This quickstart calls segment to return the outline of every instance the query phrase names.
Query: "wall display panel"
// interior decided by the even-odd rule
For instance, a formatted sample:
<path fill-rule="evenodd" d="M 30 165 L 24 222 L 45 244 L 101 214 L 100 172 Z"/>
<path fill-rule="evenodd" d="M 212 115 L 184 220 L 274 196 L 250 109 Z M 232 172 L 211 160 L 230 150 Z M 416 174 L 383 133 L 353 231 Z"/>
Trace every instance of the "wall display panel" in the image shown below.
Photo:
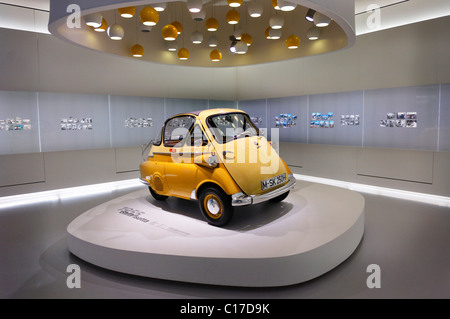
<path fill-rule="evenodd" d="M 0 155 L 24 153 L 31 153 L 40 152 L 39 133 L 39 123 L 37 97 L 37 92 L 24 92 L 0 91 Z"/>
<path fill-rule="evenodd" d="M 274 117 L 275 121 L 275 127 L 278 128 L 289 128 L 295 126 L 296 126 L 298 117 L 298 115 L 289 113 L 280 113 L 280 114 Z"/>
<path fill-rule="evenodd" d="M 46 93 L 38 93 L 42 152 L 89 149 L 100 148 L 111 148 L 110 135 L 109 97 L 105 95 L 68 94 L 64 93 Z M 70 123 L 72 125 L 70 130 L 63 128 Z"/>
<path fill-rule="evenodd" d="M 165 117 L 166 119 L 174 115 L 182 113 L 201 110 L 208 109 L 208 100 L 188 99 L 169 98 L 165 100 Z"/>
<path fill-rule="evenodd" d="M 93 119 L 89 117 L 83 117 L 79 118 L 70 116 L 69 117 L 61 118 L 60 125 L 61 130 L 65 131 L 66 130 L 73 130 L 71 131 L 78 130 L 78 131 L 85 130 L 92 130 L 93 128 Z"/>
<path fill-rule="evenodd" d="M 209 100 L 209 109 L 218 108 L 237 108 L 238 104 L 237 101 L 223 100 Z"/>
<path fill-rule="evenodd" d="M 278 128 L 280 142 L 288 142 L 307 143 L 307 131 L 308 103 L 308 96 L 296 96 L 298 97 L 274 98 L 267 100 L 268 112 L 268 127 L 273 128 Z"/>
<path fill-rule="evenodd" d="M 120 96 L 110 96 L 111 126 L 111 139 L 112 147 L 121 147 L 136 146 L 146 144 L 152 139 L 156 137 L 164 122 L 164 98 L 159 98 Z"/>
<path fill-rule="evenodd" d="M 335 120 L 334 113 L 332 112 L 327 112 L 323 113 L 319 112 L 312 112 L 309 121 L 309 128 L 334 128 L 335 124 Z M 354 125 L 356 121 L 359 126 L 359 115 L 357 115 L 357 120 L 355 121 L 355 115 L 349 116 L 351 115 L 341 115 L 342 120 L 341 121 L 342 125 Z M 353 120 L 350 119 L 353 118 Z"/>
<path fill-rule="evenodd" d="M 439 151 L 450 151 L 450 84 L 444 84 L 446 85 L 441 85 L 440 90 L 440 112 L 439 116 L 440 120 L 439 127 Z"/>
<path fill-rule="evenodd" d="M 431 86 L 409 87 L 402 88 L 386 89 L 365 91 L 364 104 L 364 147 L 383 147 L 403 149 L 437 150 L 439 106 L 439 85 Z"/>
<path fill-rule="evenodd" d="M 417 112 L 388 112 L 385 118 L 380 119 L 380 127 L 389 128 L 417 128 L 418 124 L 418 119 Z"/>
<path fill-rule="evenodd" d="M 309 113 L 307 118 L 308 126 L 308 143 L 315 144 L 328 144 L 352 146 L 362 146 L 362 138 L 363 129 L 361 123 L 363 116 L 363 99 L 364 95 L 363 91 L 353 91 L 355 92 L 334 93 L 330 94 L 312 95 L 309 96 Z"/>
<path fill-rule="evenodd" d="M 239 101 L 238 104 L 238 108 L 246 112 L 250 117 L 255 125 L 259 128 L 263 130 L 263 134 L 266 134 L 268 126 L 267 121 L 267 99 L 261 99 L 257 100 Z"/>

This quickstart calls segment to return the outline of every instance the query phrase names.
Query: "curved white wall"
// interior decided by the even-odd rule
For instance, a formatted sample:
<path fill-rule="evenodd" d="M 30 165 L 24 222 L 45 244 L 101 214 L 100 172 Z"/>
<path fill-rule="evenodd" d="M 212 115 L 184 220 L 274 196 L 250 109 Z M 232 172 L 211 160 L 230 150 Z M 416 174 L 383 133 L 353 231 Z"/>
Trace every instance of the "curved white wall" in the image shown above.
<path fill-rule="evenodd" d="M 257 66 L 242 67 L 238 69 L 238 100 L 279 97 L 386 88 L 446 83 L 450 82 L 450 50 L 448 30 L 450 29 L 450 16 L 447 17 L 358 36 L 354 47 L 318 56 Z"/>
<path fill-rule="evenodd" d="M 318 56 L 251 66 L 220 68 L 179 67 L 146 62 L 104 54 L 69 44 L 50 35 L 0 29 L 0 43 L 5 44 L 0 46 L 0 90 L 34 91 L 162 97 L 231 100 L 241 100 L 372 89 L 444 83 L 450 83 L 450 49 L 447 32 L 450 28 L 450 16 L 359 36 L 352 48 Z"/>
<path fill-rule="evenodd" d="M 176 67 L 156 64 L 103 54 L 69 44 L 49 35 L 12 30 L 0 29 L 0 91 L 53 92 L 194 99 L 215 100 L 247 100 L 365 90 L 384 88 L 450 83 L 450 48 L 448 34 L 450 27 L 450 16 L 437 19 L 359 36 L 354 47 L 337 52 L 314 57 L 247 67 L 217 68 Z M 109 149 L 37 153 L 28 156 L 35 157 L 33 171 L 36 175 L 30 180 L 23 180 L 23 168 L 18 161 L 23 155 L 10 155 L 0 158 L 4 163 L 18 163 L 20 168 L 2 171 L 15 178 L 10 184 L 24 184 L 0 189 L 0 196 L 132 177 L 136 172 L 124 173 L 118 171 L 116 161 L 122 162 L 120 154 L 139 154 L 139 148 L 133 151 L 110 148 Z M 448 170 L 450 159 L 449 152 L 433 152 L 433 184 L 389 180 L 385 182 L 373 181 L 373 177 L 360 177 L 360 167 L 347 167 L 343 170 L 331 164 L 355 163 L 360 155 L 358 148 L 347 146 L 303 145 L 295 149 L 305 156 L 300 164 L 305 173 L 316 175 L 325 174 L 329 177 L 375 184 L 390 187 L 426 192 L 448 196 L 449 185 Z M 99 163 L 92 167 L 101 167 L 105 169 L 96 175 L 83 173 L 83 165 L 73 172 L 55 163 L 65 163 L 70 166 L 74 156 L 81 157 L 80 163 Z M 140 157 L 136 155 L 136 162 L 124 160 L 128 166 L 136 167 Z M 62 169 L 70 176 L 61 179 Z M 448 124 L 447 117 L 443 116 L 440 122 Z M 102 161 L 108 157 L 108 166 Z M 318 157 L 329 162 L 317 161 Z M 343 160 L 335 160 L 337 155 Z"/>

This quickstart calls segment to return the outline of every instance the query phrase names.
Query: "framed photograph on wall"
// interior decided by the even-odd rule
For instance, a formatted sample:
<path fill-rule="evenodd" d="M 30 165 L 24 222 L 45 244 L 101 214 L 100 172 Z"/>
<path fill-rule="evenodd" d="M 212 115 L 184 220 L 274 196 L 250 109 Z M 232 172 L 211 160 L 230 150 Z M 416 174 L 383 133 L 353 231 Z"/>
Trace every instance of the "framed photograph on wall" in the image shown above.
<path fill-rule="evenodd" d="M 380 127 L 389 127 L 389 125 L 388 120 L 380 120 Z"/>
<path fill-rule="evenodd" d="M 395 126 L 398 127 L 406 127 L 406 120 L 398 120 L 398 118 L 395 122 Z"/>
<path fill-rule="evenodd" d="M 397 112 L 397 119 L 406 119 L 406 112 Z"/>
<path fill-rule="evenodd" d="M 406 115 L 406 119 L 410 120 L 415 119 L 413 120 L 417 119 L 417 112 L 407 112 Z"/>
<path fill-rule="evenodd" d="M 406 127 L 409 128 L 417 128 L 417 120 L 406 120 Z"/>

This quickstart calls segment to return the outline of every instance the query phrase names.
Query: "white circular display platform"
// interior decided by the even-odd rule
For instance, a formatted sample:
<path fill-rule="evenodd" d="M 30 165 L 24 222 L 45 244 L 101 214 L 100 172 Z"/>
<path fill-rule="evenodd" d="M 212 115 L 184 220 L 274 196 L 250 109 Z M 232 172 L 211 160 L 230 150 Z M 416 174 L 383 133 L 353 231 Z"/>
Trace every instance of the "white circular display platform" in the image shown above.
<path fill-rule="evenodd" d="M 341 188 L 306 182 L 298 181 L 296 187 L 282 203 L 264 203 L 252 206 L 236 207 L 234 217 L 226 227 L 220 228 L 209 225 L 203 218 L 197 202 L 171 198 L 161 202 L 153 199 L 146 188 L 120 197 L 89 210 L 72 221 L 68 227 L 68 245 L 71 252 L 85 261 L 110 270 L 141 276 L 187 282 L 230 286 L 263 287 L 285 286 L 304 282 L 324 274 L 339 265 L 352 254 L 360 242 L 364 232 L 364 199 L 359 193 Z"/>

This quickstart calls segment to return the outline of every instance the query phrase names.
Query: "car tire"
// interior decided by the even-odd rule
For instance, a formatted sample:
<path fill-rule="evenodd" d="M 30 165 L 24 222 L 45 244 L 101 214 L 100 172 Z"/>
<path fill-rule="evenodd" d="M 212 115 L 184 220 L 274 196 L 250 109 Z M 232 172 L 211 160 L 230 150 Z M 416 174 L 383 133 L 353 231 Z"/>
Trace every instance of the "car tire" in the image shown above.
<path fill-rule="evenodd" d="M 221 227 L 227 224 L 231 219 L 233 215 L 233 207 L 231 204 L 231 197 L 219 188 L 210 187 L 202 191 L 199 198 L 199 205 L 202 213 L 205 219 L 212 225 Z"/>
<path fill-rule="evenodd" d="M 289 196 L 290 191 L 287 191 L 287 192 L 283 194 L 278 196 L 271 199 L 269 200 L 272 202 L 280 202 L 287 198 L 288 194 Z"/>
<path fill-rule="evenodd" d="M 165 200 L 169 197 L 167 196 L 166 196 L 158 194 L 149 186 L 149 190 L 153 198 L 160 201 Z"/>

